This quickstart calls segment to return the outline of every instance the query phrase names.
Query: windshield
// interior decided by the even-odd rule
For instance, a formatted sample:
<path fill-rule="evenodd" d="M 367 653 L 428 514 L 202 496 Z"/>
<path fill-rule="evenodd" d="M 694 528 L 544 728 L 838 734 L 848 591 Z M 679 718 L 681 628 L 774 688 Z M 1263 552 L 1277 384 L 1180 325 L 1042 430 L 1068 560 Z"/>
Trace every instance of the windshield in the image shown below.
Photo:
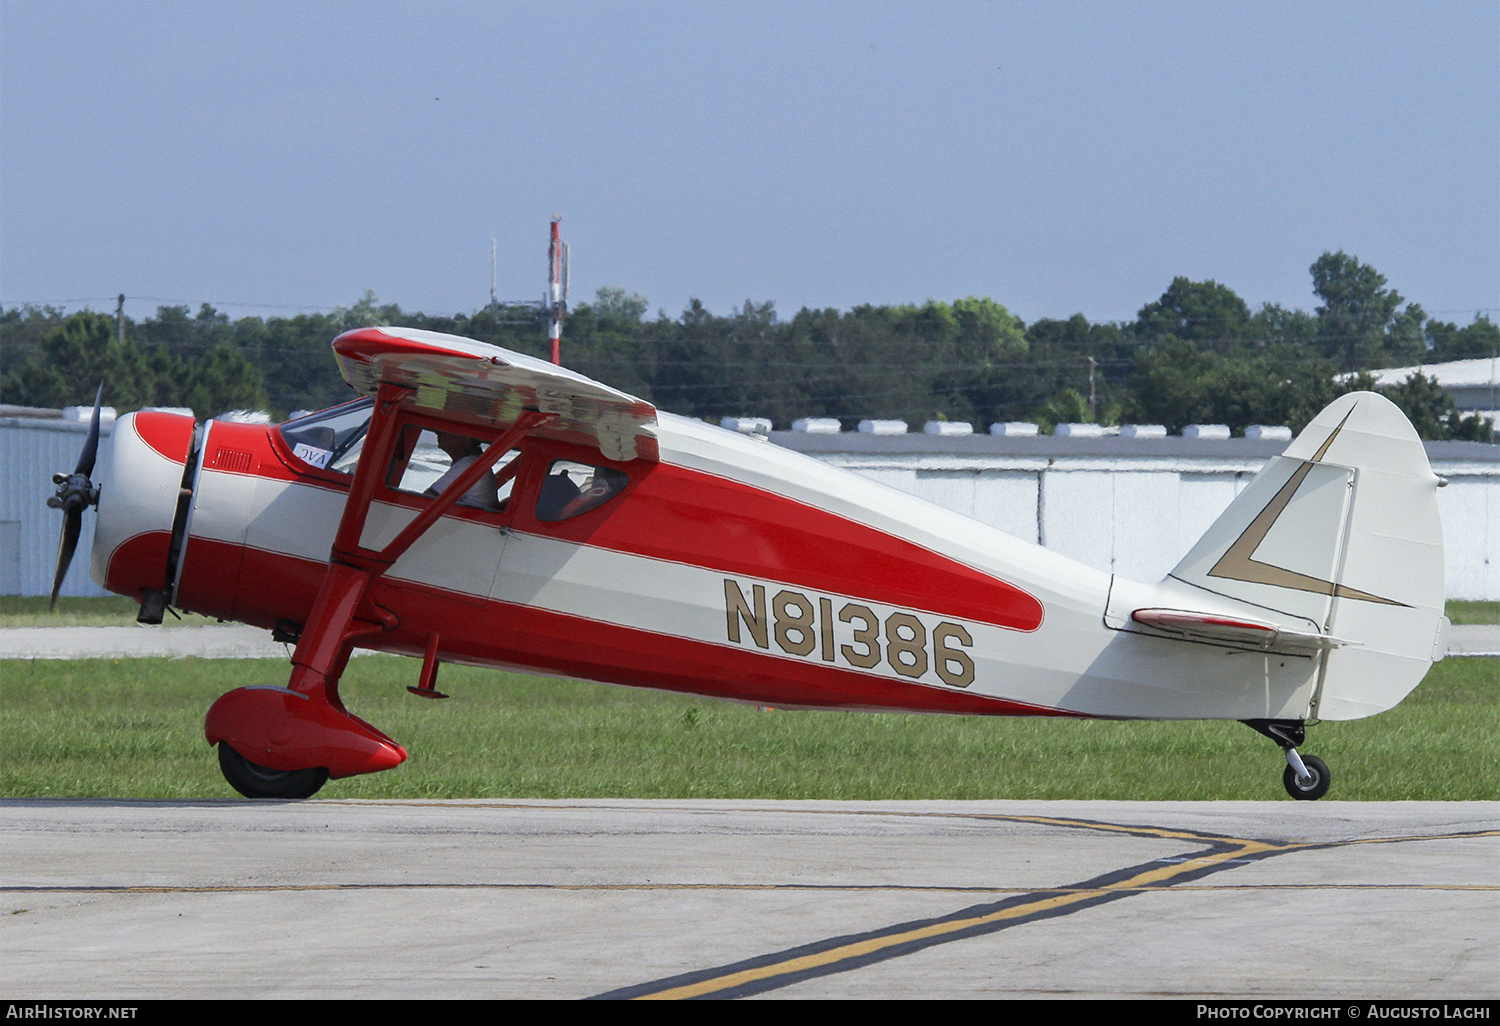
<path fill-rule="evenodd" d="M 319 412 L 279 425 L 278 431 L 295 456 L 314 466 L 345 474 L 353 474 L 372 413 L 374 400 L 366 398 L 348 404 Z"/>

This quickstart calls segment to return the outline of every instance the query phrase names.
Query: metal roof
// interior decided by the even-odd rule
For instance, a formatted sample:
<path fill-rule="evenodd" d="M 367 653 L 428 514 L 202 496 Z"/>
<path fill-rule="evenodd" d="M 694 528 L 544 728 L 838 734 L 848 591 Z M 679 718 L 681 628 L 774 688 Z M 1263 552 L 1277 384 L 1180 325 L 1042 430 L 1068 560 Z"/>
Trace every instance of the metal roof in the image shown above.
<path fill-rule="evenodd" d="M 1470 359 L 1378 370 L 1373 372 L 1377 385 L 1384 387 L 1403 383 L 1414 374 L 1421 374 L 1435 379 L 1442 388 L 1449 389 L 1460 387 L 1485 386 L 1496 385 L 1500 380 L 1500 360 L 1492 356 Z"/>
<path fill-rule="evenodd" d="M 1023 437 L 981 435 L 945 436 L 923 434 L 883 435 L 847 432 L 836 435 L 773 430 L 768 438 L 776 444 L 809 455 L 916 456 L 933 455 L 1012 458 L 1133 458 L 1265 460 L 1280 453 L 1291 443 L 1239 437 L 1219 440 L 1177 437 L 1153 438 L 1033 436 Z M 1465 441 L 1428 441 L 1423 444 L 1431 461 L 1500 463 L 1500 445 Z"/>

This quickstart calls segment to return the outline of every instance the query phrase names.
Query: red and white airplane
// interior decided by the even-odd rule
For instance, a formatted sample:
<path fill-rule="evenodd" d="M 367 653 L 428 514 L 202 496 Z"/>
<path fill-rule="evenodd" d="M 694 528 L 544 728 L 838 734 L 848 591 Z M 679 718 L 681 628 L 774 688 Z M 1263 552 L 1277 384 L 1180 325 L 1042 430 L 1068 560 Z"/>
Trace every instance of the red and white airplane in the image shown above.
<path fill-rule="evenodd" d="M 1284 748 L 1286 789 L 1296 798 L 1320 798 L 1331 779 L 1322 760 L 1298 754 L 1306 721 L 1361 718 L 1396 706 L 1445 650 L 1443 555 L 1434 476 L 1417 435 L 1395 406 L 1371 392 L 1340 397 L 1259 473 L 1164 581 L 1138 583 L 1097 571 L 957 514 L 757 439 L 655 410 L 650 404 L 550 363 L 457 337 L 395 327 L 346 332 L 332 344 L 346 380 L 367 398 L 271 427 L 144 411 L 118 419 L 107 477 L 92 485 L 96 430 L 74 475 L 55 478 L 65 519 L 58 580 L 71 557 L 83 508 L 98 502 L 91 574 L 105 588 L 141 601 L 143 622 L 159 622 L 167 605 L 264 627 L 296 643 L 289 685 L 239 688 L 211 707 L 205 726 L 229 783 L 247 797 L 309 797 L 327 780 L 392 768 L 407 757 L 401 745 L 343 708 L 337 682 L 355 646 L 421 658 L 416 694 L 433 697 L 440 662 L 484 665 L 788 707 L 1068 717 L 1242 720 Z"/>

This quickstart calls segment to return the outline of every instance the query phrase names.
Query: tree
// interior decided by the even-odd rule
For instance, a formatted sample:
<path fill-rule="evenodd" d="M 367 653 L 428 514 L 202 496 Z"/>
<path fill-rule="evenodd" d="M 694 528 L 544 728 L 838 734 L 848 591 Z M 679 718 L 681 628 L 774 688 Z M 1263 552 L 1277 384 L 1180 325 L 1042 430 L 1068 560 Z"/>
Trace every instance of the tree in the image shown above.
<path fill-rule="evenodd" d="M 1310 266 L 1314 291 L 1324 302 L 1317 310 L 1319 344 L 1323 355 L 1335 359 L 1344 371 L 1418 362 L 1426 352 L 1421 327 L 1426 315 L 1413 303 L 1398 321 L 1395 313 L 1405 300 L 1398 292 L 1386 288 L 1386 278 L 1372 267 L 1341 251 L 1324 254 Z"/>
<path fill-rule="evenodd" d="M 61 320 L 42 335 L 38 349 L 6 378 L 4 392 L 12 401 L 35 406 L 66 406 L 90 401 L 99 383 L 104 383 L 103 402 L 126 411 L 146 406 L 188 406 L 205 418 L 233 408 L 257 408 L 266 404 L 259 370 L 233 346 L 216 346 L 206 352 L 196 352 L 189 337 L 178 342 L 188 352 L 177 356 L 164 343 L 145 344 L 128 334 L 124 345 L 116 342 L 114 318 L 91 311 L 80 311 Z M 174 328 L 179 326 L 175 316 L 168 318 Z"/>
<path fill-rule="evenodd" d="M 1334 380 L 1334 365 L 1322 360 L 1283 361 L 1270 354 L 1230 355 L 1198 351 L 1191 343 L 1173 338 L 1153 350 L 1139 353 L 1131 380 L 1132 392 L 1129 414 L 1136 421 L 1165 424 L 1174 432 L 1191 423 L 1225 423 L 1238 432 L 1251 424 L 1285 425 L 1299 431 L 1318 411 L 1342 391 Z"/>
<path fill-rule="evenodd" d="M 26 400 L 17 376 L 18 372 L 42 354 L 42 339 L 65 319 L 66 315 L 61 308 L 41 306 L 0 309 L 0 402 L 21 405 L 33 405 Z"/>
<path fill-rule="evenodd" d="M 1191 342 L 1169 336 L 1160 345 L 1138 353 L 1130 380 L 1131 396 L 1126 415 L 1130 420 L 1141 423 L 1161 423 L 1174 433 L 1187 424 L 1206 421 L 1208 408 L 1203 395 L 1205 378 L 1219 361 L 1213 353 L 1200 353 Z"/>
<path fill-rule="evenodd" d="M 242 353 L 253 359 L 259 369 L 274 413 L 280 415 L 296 410 L 320 409 L 359 397 L 343 380 L 331 356 L 330 343 L 342 328 L 328 314 L 298 314 L 292 318 L 248 319 L 236 323 L 236 339 Z"/>
<path fill-rule="evenodd" d="M 1051 432 L 1060 423 L 1098 423 L 1102 425 L 1119 424 L 1121 408 L 1117 402 L 1110 402 L 1090 411 L 1088 398 L 1079 390 L 1070 387 L 1061 389 L 1032 415 L 1042 432 Z"/>
<path fill-rule="evenodd" d="M 381 305 L 377 296 L 372 289 L 366 289 L 359 300 L 352 307 L 336 306 L 330 316 L 330 320 L 339 326 L 340 332 L 365 327 L 400 324 L 402 317 L 400 309 L 396 304 Z"/>
<path fill-rule="evenodd" d="M 1317 319 L 1303 310 L 1289 310 L 1276 303 L 1266 303 L 1252 318 L 1247 331 L 1247 341 L 1257 348 L 1284 347 L 1288 356 L 1317 355 Z"/>
<path fill-rule="evenodd" d="M 1005 384 L 1015 365 L 1026 358 L 1029 347 L 1023 323 L 1002 305 L 990 299 L 971 296 L 953 301 L 951 310 L 958 329 L 956 339 L 950 344 L 951 366 L 946 369 L 946 389 L 952 398 L 950 415 L 977 417 L 982 421 L 995 419 L 1006 398 Z"/>
<path fill-rule="evenodd" d="M 596 290 L 596 300 L 593 306 L 594 313 L 601 319 L 614 319 L 627 322 L 640 323 L 648 306 L 647 299 L 636 292 L 627 296 L 625 289 L 615 286 L 602 286 Z"/>
<path fill-rule="evenodd" d="M 945 302 L 800 311 L 786 322 L 770 302 L 751 302 L 721 317 L 693 299 L 675 321 L 664 312 L 647 321 L 645 297 L 608 285 L 574 310 L 564 329 L 564 360 L 569 367 L 690 417 L 759 414 L 782 424 L 803 416 L 956 420 L 1085 419 L 1092 384 L 1101 423 L 1125 409 L 1132 420 L 1180 426 L 1196 422 L 1285 424 L 1298 430 L 1337 393 L 1356 387 L 1329 358 L 1362 367 L 1500 354 L 1500 330 L 1485 316 L 1466 327 L 1428 320 L 1418 304 L 1407 304 L 1374 269 L 1341 252 L 1325 254 L 1310 267 L 1322 304 L 1315 315 L 1267 303 L 1254 316 L 1231 288 L 1180 276 L 1127 324 L 1091 323 L 1082 315 L 1024 323 L 993 299 L 971 296 Z M 38 406 L 86 402 L 101 377 L 113 406 L 189 405 L 205 416 L 238 406 L 271 405 L 273 413 L 322 408 L 355 398 L 330 356 L 329 344 L 341 331 L 372 324 L 407 326 L 465 336 L 535 357 L 546 354 L 545 318 L 534 304 L 489 305 L 466 315 L 407 313 L 367 291 L 354 304 L 323 314 L 232 321 L 209 305 L 163 307 L 140 324 L 129 322 L 125 345 L 113 342 L 113 319 L 104 314 L 35 308 L 0 310 L 0 401 Z M 1420 429 L 1432 437 L 1482 437 L 1477 419 L 1461 417 L 1429 389 L 1407 384 L 1402 392 Z"/>
<path fill-rule="evenodd" d="M 1135 331 L 1144 339 L 1157 340 L 1170 336 L 1228 350 L 1244 337 L 1250 322 L 1250 311 L 1245 302 L 1229 288 L 1212 280 L 1197 282 L 1178 276 L 1157 301 L 1145 305 L 1138 314 Z"/>
<path fill-rule="evenodd" d="M 1408 418 L 1422 438 L 1440 440 L 1463 440 L 1489 442 L 1493 440 L 1493 429 L 1488 419 L 1478 413 L 1463 415 L 1458 409 L 1452 396 L 1441 387 L 1436 378 L 1416 373 L 1397 385 L 1378 388 L 1378 392 L 1396 404 Z"/>
<path fill-rule="evenodd" d="M 120 377 L 115 342 L 115 324 L 111 317 L 89 311 L 82 311 L 57 321 L 41 333 L 36 350 L 6 376 L 5 394 L 8 400 L 22 405 L 53 407 L 80 404 L 91 399 L 101 380 Z M 106 404 L 115 404 L 113 383 L 106 386 Z"/>
<path fill-rule="evenodd" d="M 1426 335 L 1424 325 L 1427 318 L 1420 305 L 1413 302 L 1394 314 L 1385 332 L 1383 361 L 1392 364 L 1408 364 L 1421 362 L 1427 355 Z"/>
<path fill-rule="evenodd" d="M 1479 314 L 1469 326 L 1459 329 L 1456 324 L 1429 320 L 1426 328 L 1433 345 L 1426 362 L 1442 362 L 1456 360 L 1500 356 L 1500 328 L 1485 315 Z"/>
<path fill-rule="evenodd" d="M 1004 362 L 1019 360 L 1026 354 L 1028 347 L 1024 324 L 1003 306 L 991 299 L 971 297 L 955 300 L 951 307 L 958 329 L 958 341 L 966 354 L 985 361 Z"/>

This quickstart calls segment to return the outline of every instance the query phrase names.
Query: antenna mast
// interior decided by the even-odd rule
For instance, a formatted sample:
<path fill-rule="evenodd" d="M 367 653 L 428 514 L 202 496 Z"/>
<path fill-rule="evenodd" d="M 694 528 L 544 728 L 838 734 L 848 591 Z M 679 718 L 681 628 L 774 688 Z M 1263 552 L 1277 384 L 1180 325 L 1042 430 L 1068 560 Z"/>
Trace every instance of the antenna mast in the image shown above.
<path fill-rule="evenodd" d="M 560 241 L 559 226 L 561 217 L 554 217 L 551 222 L 551 238 L 549 250 L 549 283 L 548 302 L 551 313 L 549 328 L 550 360 L 556 365 L 560 365 L 560 342 L 562 326 L 567 310 L 569 272 L 567 244 Z"/>

